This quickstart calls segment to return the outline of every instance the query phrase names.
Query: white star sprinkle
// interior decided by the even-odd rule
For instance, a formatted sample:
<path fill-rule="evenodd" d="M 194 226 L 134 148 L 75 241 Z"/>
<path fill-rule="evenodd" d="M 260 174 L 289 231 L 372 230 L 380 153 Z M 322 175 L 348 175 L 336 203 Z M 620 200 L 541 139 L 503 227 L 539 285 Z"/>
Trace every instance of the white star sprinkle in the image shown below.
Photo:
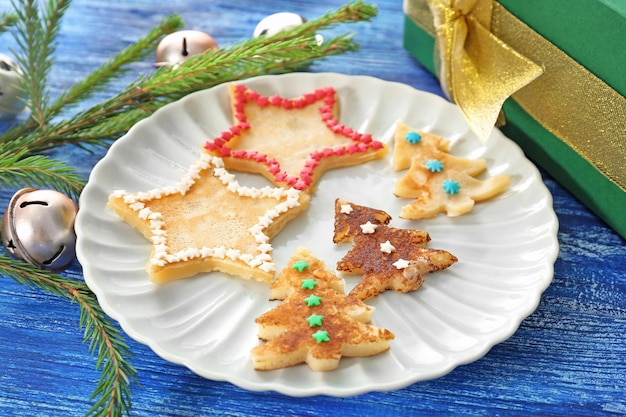
<path fill-rule="evenodd" d="M 349 204 L 344 204 L 340 206 L 342 207 L 341 208 L 340 213 L 346 214 L 350 214 L 353 210 L 352 206 Z"/>
<path fill-rule="evenodd" d="M 383 252 L 388 254 L 395 250 L 395 248 L 388 239 L 386 242 L 380 244 L 380 250 Z"/>
<path fill-rule="evenodd" d="M 399 259 L 391 265 L 395 266 L 398 269 L 402 269 L 406 268 L 410 265 L 409 262 L 403 259 Z"/>
<path fill-rule="evenodd" d="M 374 233 L 378 225 L 376 225 L 368 221 L 368 222 L 360 226 L 364 234 L 370 234 Z"/>

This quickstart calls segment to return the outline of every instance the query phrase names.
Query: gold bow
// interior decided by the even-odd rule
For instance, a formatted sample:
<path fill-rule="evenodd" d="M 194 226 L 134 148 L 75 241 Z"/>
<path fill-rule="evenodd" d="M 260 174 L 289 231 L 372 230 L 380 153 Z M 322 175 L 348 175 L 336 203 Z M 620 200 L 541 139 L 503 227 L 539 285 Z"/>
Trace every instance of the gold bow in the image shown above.
<path fill-rule="evenodd" d="M 543 73 L 542 67 L 523 56 L 496 36 L 490 31 L 493 0 L 426 0 L 433 15 L 436 32 L 436 55 L 435 63 L 441 84 L 444 91 L 452 101 L 458 105 L 469 123 L 470 127 L 482 143 L 486 142 L 499 118 L 503 103 L 507 98 Z"/>

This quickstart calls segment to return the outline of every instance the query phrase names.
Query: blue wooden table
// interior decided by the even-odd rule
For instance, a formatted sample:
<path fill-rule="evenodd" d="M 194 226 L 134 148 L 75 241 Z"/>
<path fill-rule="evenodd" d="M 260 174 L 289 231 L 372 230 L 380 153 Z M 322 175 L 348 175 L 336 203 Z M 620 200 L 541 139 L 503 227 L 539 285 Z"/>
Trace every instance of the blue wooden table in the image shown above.
<path fill-rule="evenodd" d="M 546 174 L 543 179 L 552 194 L 559 223 L 560 254 L 555 265 L 554 281 L 543 295 L 536 311 L 524 321 L 511 338 L 495 346 L 482 358 L 433 381 L 420 382 L 395 392 L 371 393 L 348 398 L 316 397 L 294 398 L 271 392 L 250 392 L 228 383 L 205 380 L 183 367 L 162 360 L 147 347 L 129 339 L 141 386 L 134 386 L 132 416 L 283 415 L 341 415 L 345 416 L 410 415 L 626 415 L 626 242 Z M 0 277 L 0 416 L 82 416 L 90 407 L 89 398 L 100 376 L 79 331 L 79 308 L 67 301 L 18 284 L 5 277 Z M 50 81 L 51 94 L 57 94 L 148 31 L 167 13 L 180 13 L 189 28 L 209 32 L 223 47 L 251 36 L 255 24 L 264 17 L 277 11 L 293 11 L 312 18 L 341 5 L 340 0 L 274 1 L 178 0 L 157 3 L 150 0 L 75 0 L 65 17 Z M 311 66 L 310 70 L 369 75 L 400 82 L 441 95 L 437 80 L 427 73 L 402 47 L 402 8 L 399 1 L 381 0 L 379 15 L 374 21 L 340 28 L 356 32 L 361 49 L 355 53 L 329 59 Z M 77 167 L 85 177 L 103 153 L 88 154 L 78 149 L 53 150 L 53 154 Z M 150 59 L 134 66 L 131 72 L 92 99 L 98 101 L 121 89 L 139 74 L 152 71 Z M 7 53 L 14 45 L 10 35 L 0 35 L 0 52 Z M 0 206 L 3 212 L 14 190 L 0 190 Z M 76 261 L 65 274 L 82 280 L 81 267 Z M 10 9 L 9 0 L 0 0 L 0 10 Z"/>

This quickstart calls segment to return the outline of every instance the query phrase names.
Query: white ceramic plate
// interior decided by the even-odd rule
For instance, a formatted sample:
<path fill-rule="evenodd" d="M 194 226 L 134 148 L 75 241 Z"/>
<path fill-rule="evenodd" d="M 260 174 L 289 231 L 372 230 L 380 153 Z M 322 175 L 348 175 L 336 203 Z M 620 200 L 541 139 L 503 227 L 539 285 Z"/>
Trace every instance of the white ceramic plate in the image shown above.
<path fill-rule="evenodd" d="M 295 97 L 319 87 L 335 86 L 341 105 L 341 122 L 389 143 L 397 120 L 451 139 L 451 152 L 457 156 L 488 159 L 488 175 L 507 173 L 513 177 L 508 190 L 493 200 L 476 205 L 472 213 L 451 219 L 444 215 L 423 222 L 398 219 L 400 207 L 409 202 L 392 196 L 393 182 L 403 174 L 391 170 L 391 151 L 386 158 L 358 166 L 327 171 L 322 178 L 306 212 L 290 223 L 273 241 L 275 262 L 280 271 L 297 245 L 307 246 L 331 267 L 349 251 L 349 244 L 333 245 L 334 199 L 339 198 L 389 212 L 394 227 L 425 229 L 432 237 L 429 247 L 447 249 L 459 258 L 458 263 L 446 270 L 427 275 L 425 284 L 415 293 L 403 294 L 388 291 L 367 302 L 376 307 L 372 323 L 392 330 L 396 336 L 389 351 L 370 358 L 342 358 L 338 369 L 324 373 L 310 371 L 306 364 L 266 373 L 253 370 L 248 351 L 258 343 L 254 318 L 278 304 L 268 301 L 267 285 L 217 273 L 206 274 L 164 285 L 151 284 L 144 269 L 150 253 L 150 243 L 105 207 L 108 194 L 114 190 L 140 191 L 177 182 L 199 155 L 201 145 L 231 126 L 226 85 L 199 92 L 167 106 L 135 126 L 115 144 L 94 169 L 80 199 L 80 211 L 76 221 L 77 251 L 87 284 L 96 294 L 104 310 L 133 338 L 150 346 L 157 354 L 170 361 L 184 365 L 203 377 L 227 381 L 250 390 L 274 390 L 293 396 L 322 394 L 345 396 L 371 391 L 399 389 L 415 382 L 441 376 L 457 366 L 480 358 L 495 344 L 507 339 L 536 307 L 541 295 L 552 279 L 554 262 L 558 251 L 556 217 L 552 208 L 552 199 L 535 168 L 514 143 L 495 130 L 486 146 L 482 146 L 470 131 L 457 107 L 438 97 L 401 84 L 366 77 L 325 74 L 294 74 L 258 77 L 245 83 L 262 94 Z M 250 175 L 237 177 L 242 181 L 266 185 L 264 181 Z M 346 277 L 349 290 L 359 278 Z"/>

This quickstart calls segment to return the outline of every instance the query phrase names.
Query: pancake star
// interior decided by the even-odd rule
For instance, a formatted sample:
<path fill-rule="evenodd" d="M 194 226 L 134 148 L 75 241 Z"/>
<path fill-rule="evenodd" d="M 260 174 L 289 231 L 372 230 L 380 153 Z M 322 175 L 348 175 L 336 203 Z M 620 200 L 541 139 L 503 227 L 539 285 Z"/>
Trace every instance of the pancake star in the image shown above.
<path fill-rule="evenodd" d="M 447 268 L 456 262 L 457 258 L 445 250 L 425 248 L 430 239 L 429 235 L 421 230 L 392 228 L 387 225 L 391 218 L 382 211 L 350 203 L 354 210 L 351 214 L 341 213 L 340 206 L 347 203 L 343 200 L 337 199 L 335 205 L 335 235 L 333 240 L 335 243 L 352 242 L 352 248 L 337 264 L 337 270 L 352 275 L 363 275 L 358 284 L 349 293 L 361 300 L 367 300 L 387 290 L 395 290 L 401 292 L 416 291 L 424 282 L 423 274 Z M 364 233 L 359 224 L 366 218 L 378 222 L 378 226 L 373 233 Z M 388 252 L 380 248 L 390 249 Z"/>
<path fill-rule="evenodd" d="M 320 88 L 295 99 L 278 96 L 264 96 L 242 84 L 231 84 L 229 88 L 234 124 L 218 137 L 206 143 L 204 148 L 208 152 L 221 156 L 229 169 L 262 174 L 276 185 L 293 187 L 299 190 L 311 190 L 323 172 L 336 167 L 356 165 L 384 156 L 388 150 L 387 145 L 372 139 L 370 134 L 358 132 L 338 121 L 338 101 L 336 92 L 332 87 Z"/>
<path fill-rule="evenodd" d="M 122 190 L 112 193 L 107 204 L 123 219 L 141 232 L 153 245 L 147 268 L 150 279 L 157 283 L 191 276 L 199 273 L 217 270 L 230 274 L 262 281 L 272 281 L 276 268 L 272 261 L 270 239 L 278 233 L 288 221 L 307 207 L 310 196 L 292 188 L 276 188 L 272 187 L 256 188 L 241 186 L 225 168 L 220 158 L 203 153 L 177 185 L 143 192 L 129 193 Z"/>

